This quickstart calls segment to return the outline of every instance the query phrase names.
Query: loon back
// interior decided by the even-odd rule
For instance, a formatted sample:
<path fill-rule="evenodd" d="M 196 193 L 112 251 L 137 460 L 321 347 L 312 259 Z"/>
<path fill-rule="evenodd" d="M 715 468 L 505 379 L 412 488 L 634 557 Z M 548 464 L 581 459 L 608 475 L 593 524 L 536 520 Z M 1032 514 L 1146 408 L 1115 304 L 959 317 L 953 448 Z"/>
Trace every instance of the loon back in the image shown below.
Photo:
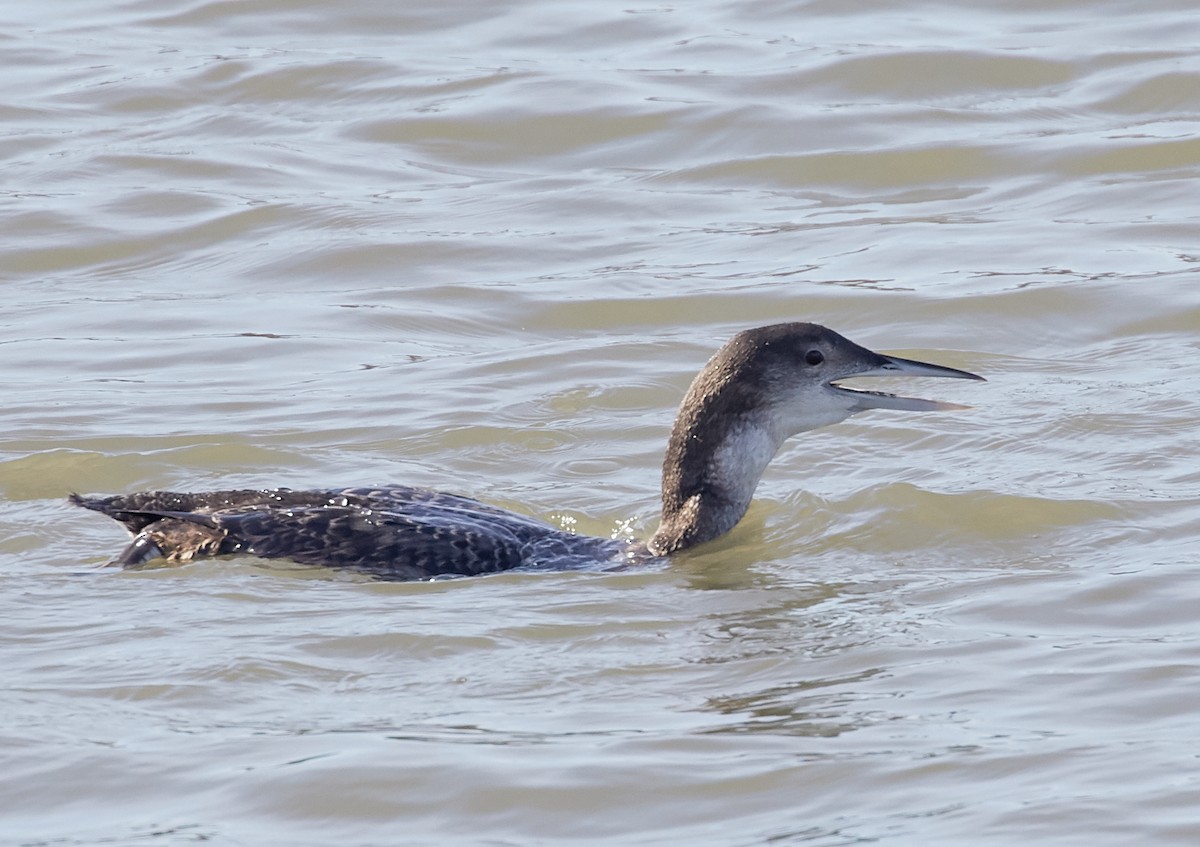
<path fill-rule="evenodd" d="M 106 497 L 71 496 L 71 503 L 104 513 L 123 523 L 136 537 L 112 563 L 132 568 L 158 557 L 183 563 L 199 557 L 238 553 L 362 571 L 393 580 L 420 579 L 446 575 L 475 575 L 519 568 L 563 569 L 601 566 L 675 553 L 723 535 L 742 519 L 765 468 L 787 438 L 870 409 L 924 411 L 965 408 L 953 404 L 851 389 L 835 382 L 844 378 L 902 375 L 983 379 L 966 371 L 874 353 L 815 323 L 784 323 L 738 333 L 714 355 L 696 377 L 679 408 L 663 462 L 661 526 L 646 545 L 574 535 L 534 519 L 457 495 L 407 487 L 295 491 L 287 489 L 239 490 L 200 493 L 146 492 Z"/>
<path fill-rule="evenodd" d="M 111 563 L 133 568 L 159 558 L 172 562 L 187 562 L 197 558 L 236 553 L 330 567 L 348 568 L 393 580 L 425 579 L 446 575 L 475 575 L 519 568 L 574 569 L 620 558 L 630 545 L 620 542 L 569 534 L 537 520 L 461 496 L 417 488 L 399 487 L 296 491 L 288 489 L 240 490 L 194 493 L 155 491 L 105 497 L 70 496 L 71 503 L 108 515 L 126 526 L 135 537 Z"/>

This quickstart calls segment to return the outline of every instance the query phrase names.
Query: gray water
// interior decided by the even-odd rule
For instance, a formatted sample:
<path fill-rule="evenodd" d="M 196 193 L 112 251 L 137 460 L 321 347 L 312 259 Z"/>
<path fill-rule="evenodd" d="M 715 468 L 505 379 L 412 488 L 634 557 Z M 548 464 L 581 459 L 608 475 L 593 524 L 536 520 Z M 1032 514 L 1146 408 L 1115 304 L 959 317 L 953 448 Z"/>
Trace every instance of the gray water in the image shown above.
<path fill-rule="evenodd" d="M 1200 19 L 1193 4 L 702 2 L 680 7 L 548 2 L 460 4 L 8 1 L 2 8 L 0 340 L 0 845 L 889 845 L 1194 845 L 1200 838 L 1197 404 L 1200 387 Z M 697 368 L 734 331 L 780 320 L 817 320 L 872 348 L 982 372 L 988 384 L 910 380 L 887 387 L 975 407 L 945 415 L 874 412 L 791 441 L 768 472 L 749 516 L 729 537 L 664 565 L 620 573 L 522 574 L 399 585 L 247 558 L 126 573 L 100 567 L 125 541 L 117 525 L 63 503 L 68 492 L 409 483 L 465 493 L 591 534 L 645 537 L 656 527 L 658 467 L 675 406 Z"/>

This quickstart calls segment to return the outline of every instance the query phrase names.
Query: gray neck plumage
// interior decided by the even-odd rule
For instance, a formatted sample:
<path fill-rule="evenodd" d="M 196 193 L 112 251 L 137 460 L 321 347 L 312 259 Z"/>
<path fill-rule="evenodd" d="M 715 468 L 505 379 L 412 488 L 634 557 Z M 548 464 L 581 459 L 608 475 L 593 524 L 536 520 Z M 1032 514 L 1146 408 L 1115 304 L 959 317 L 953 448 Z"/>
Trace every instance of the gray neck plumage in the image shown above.
<path fill-rule="evenodd" d="M 794 432 L 770 405 L 771 388 L 769 375 L 752 366 L 747 351 L 722 349 L 695 378 L 681 405 L 671 433 L 663 465 L 662 486 L 662 524 L 647 546 L 656 555 L 665 555 L 717 538 L 732 529 L 745 515 L 762 474 L 786 438 Z"/>

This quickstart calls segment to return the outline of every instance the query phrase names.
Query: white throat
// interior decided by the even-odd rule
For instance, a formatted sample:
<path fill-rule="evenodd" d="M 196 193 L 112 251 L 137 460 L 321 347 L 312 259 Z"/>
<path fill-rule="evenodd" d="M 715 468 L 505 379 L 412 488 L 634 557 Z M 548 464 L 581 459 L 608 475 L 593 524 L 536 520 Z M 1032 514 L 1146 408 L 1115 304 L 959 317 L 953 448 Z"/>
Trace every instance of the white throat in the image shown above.
<path fill-rule="evenodd" d="M 768 465 L 777 453 L 786 437 L 779 437 L 771 428 L 748 423 L 731 430 L 727 437 L 715 450 L 712 456 L 707 476 L 714 488 L 722 492 L 731 506 L 743 512 L 748 507 L 756 488 Z"/>

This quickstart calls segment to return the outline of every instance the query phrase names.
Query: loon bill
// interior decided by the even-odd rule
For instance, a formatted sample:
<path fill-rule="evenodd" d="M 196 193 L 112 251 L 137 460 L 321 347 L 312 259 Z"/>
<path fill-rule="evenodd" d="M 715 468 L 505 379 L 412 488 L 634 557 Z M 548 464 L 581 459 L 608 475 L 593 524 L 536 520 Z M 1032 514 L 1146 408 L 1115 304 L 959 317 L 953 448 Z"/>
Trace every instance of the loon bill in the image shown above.
<path fill-rule="evenodd" d="M 70 502 L 105 514 L 124 524 L 135 537 L 110 564 L 133 568 L 156 559 L 178 562 L 226 554 L 243 554 L 360 571 L 395 580 L 425 579 L 446 575 L 475 575 L 519 568 L 568 569 L 665 556 L 717 538 L 732 529 L 746 513 L 761 475 L 784 441 L 795 434 L 834 423 L 867 409 L 918 411 L 955 410 L 965 406 L 844 387 L 839 379 L 904 375 L 983 380 L 967 371 L 875 353 L 822 326 L 809 323 L 785 323 L 744 330 L 722 346 L 695 377 L 678 410 L 662 466 L 662 524 L 646 544 L 570 534 L 536 519 L 456 495 L 411 487 L 355 488 L 297 491 L 284 488 L 186 493 L 154 491 L 104 497 L 70 496 Z"/>

